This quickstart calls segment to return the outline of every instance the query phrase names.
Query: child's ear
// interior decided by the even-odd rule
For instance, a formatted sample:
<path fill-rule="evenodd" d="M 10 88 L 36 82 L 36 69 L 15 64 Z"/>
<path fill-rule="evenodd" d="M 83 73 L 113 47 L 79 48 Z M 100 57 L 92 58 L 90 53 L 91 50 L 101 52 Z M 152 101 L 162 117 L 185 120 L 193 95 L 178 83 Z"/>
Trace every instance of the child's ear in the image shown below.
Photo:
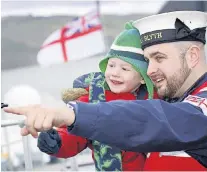
<path fill-rule="evenodd" d="M 141 82 L 140 80 L 141 84 L 145 84 L 145 80 L 142 78 Z"/>

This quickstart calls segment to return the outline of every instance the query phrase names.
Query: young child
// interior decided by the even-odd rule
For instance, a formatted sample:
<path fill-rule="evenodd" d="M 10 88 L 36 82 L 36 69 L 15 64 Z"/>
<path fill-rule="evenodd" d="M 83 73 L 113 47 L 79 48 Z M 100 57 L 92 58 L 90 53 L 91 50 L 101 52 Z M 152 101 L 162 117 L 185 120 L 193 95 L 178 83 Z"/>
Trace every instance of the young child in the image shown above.
<path fill-rule="evenodd" d="M 148 64 L 144 59 L 143 53 L 141 49 L 139 31 L 132 27 L 131 23 L 127 23 L 124 31 L 119 34 L 113 43 L 110 50 L 104 59 L 98 64 L 102 73 L 93 73 L 78 78 L 74 83 L 78 83 L 80 87 L 85 89 L 84 95 L 78 94 L 72 91 L 72 95 L 75 93 L 77 95 L 74 99 L 78 98 L 78 101 L 88 102 L 92 103 L 116 100 L 152 99 L 154 95 L 153 85 L 146 73 Z M 48 154 L 61 158 L 68 158 L 76 155 L 86 148 L 89 147 L 92 151 L 92 156 L 94 160 L 96 169 L 98 171 L 138 171 L 143 169 L 146 157 L 147 156 L 143 153 L 124 151 L 97 141 L 93 141 L 77 136 L 70 134 L 66 128 L 59 128 L 40 133 L 38 140 L 38 146 L 40 150 Z M 72 100 L 68 96 L 66 100 Z"/>

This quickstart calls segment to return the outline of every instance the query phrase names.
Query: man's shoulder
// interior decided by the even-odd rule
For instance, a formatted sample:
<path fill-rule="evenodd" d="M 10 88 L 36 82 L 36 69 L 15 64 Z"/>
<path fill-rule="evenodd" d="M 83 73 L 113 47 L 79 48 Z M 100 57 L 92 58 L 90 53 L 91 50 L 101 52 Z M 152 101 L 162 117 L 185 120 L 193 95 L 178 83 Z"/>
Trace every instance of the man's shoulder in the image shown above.
<path fill-rule="evenodd" d="M 196 107 L 201 109 L 203 112 L 203 113 L 207 115 L 207 77 L 204 77 L 201 81 L 198 86 L 193 89 L 195 90 L 191 92 L 183 101 L 183 102 L 188 103 Z"/>
<path fill-rule="evenodd" d="M 201 80 L 201 84 L 200 82 L 199 85 L 195 87 L 193 93 L 192 91 L 191 95 L 195 95 L 203 97 L 206 97 L 207 99 L 207 76 L 205 77 Z"/>
<path fill-rule="evenodd" d="M 196 88 L 195 89 L 192 93 L 187 96 L 183 101 L 184 102 L 188 103 L 195 106 L 196 107 L 200 108 L 203 112 L 203 113 L 207 115 L 207 81 L 205 81 Z"/>

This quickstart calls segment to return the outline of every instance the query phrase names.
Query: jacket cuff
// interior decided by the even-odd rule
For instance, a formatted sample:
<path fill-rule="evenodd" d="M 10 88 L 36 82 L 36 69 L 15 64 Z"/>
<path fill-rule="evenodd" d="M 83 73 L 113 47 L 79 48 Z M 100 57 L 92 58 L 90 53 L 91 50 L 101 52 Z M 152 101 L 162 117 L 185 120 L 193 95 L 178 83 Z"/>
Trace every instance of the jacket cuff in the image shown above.
<path fill-rule="evenodd" d="M 75 122 L 70 126 L 68 126 L 68 131 L 72 134 L 88 138 L 90 138 L 92 133 L 94 133 L 94 129 L 95 130 L 98 117 L 97 115 L 98 113 L 98 106 L 94 104 L 78 102 L 75 102 L 77 103 L 70 105 L 74 108 L 75 116 Z M 89 114 L 91 115 L 88 115 Z"/>
<path fill-rule="evenodd" d="M 77 108 L 76 102 L 71 101 L 67 103 L 67 107 L 72 109 L 73 110 L 75 114 L 75 118 L 73 123 L 69 126 L 67 126 L 68 132 L 70 132 L 73 128 L 75 124 L 76 120 Z"/>

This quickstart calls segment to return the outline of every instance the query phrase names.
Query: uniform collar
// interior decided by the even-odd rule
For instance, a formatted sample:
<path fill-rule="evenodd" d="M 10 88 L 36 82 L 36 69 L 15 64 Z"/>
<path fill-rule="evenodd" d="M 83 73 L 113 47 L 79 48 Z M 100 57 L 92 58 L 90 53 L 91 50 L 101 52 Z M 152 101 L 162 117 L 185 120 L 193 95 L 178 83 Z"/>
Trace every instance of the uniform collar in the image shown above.
<path fill-rule="evenodd" d="M 206 72 L 199 78 L 198 79 L 192 86 L 188 88 L 188 89 L 183 95 L 179 97 L 169 98 L 165 98 L 165 100 L 172 103 L 174 102 L 181 101 L 194 91 L 196 89 L 200 86 L 205 82 L 207 81 L 207 72 Z"/>
<path fill-rule="evenodd" d="M 179 98 L 181 97 L 196 84 L 199 79 L 200 81 L 200 77 L 201 79 L 203 75 L 204 76 L 207 72 L 207 69 L 205 68 L 201 70 L 192 69 L 192 71 L 185 81 L 181 87 L 176 93 L 173 98 L 179 97 Z"/>

